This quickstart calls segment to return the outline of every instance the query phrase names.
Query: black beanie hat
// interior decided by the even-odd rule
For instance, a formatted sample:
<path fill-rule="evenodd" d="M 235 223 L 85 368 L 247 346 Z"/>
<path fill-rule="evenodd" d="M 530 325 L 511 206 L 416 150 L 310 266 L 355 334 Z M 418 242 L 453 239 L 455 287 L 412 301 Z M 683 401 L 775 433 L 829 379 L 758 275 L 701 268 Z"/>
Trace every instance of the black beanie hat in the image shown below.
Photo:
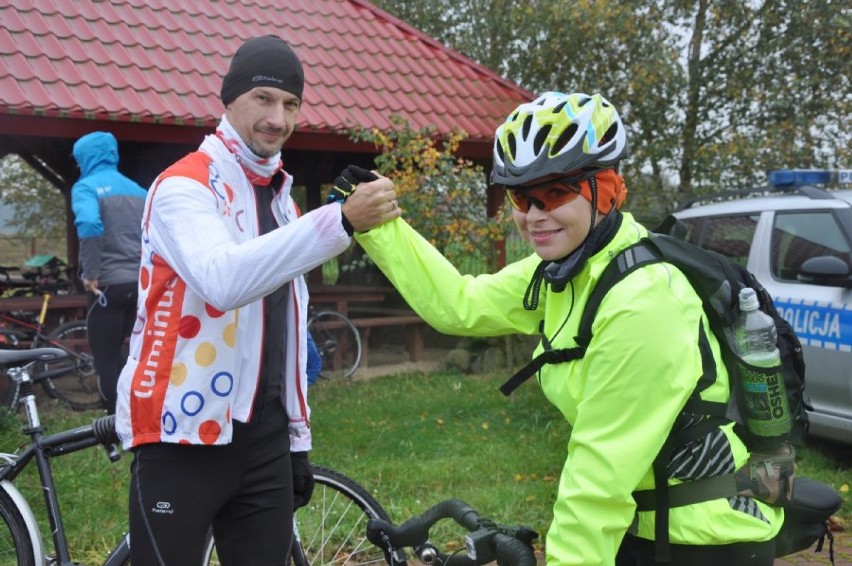
<path fill-rule="evenodd" d="M 255 87 L 276 87 L 302 98 L 304 79 L 302 64 L 296 54 L 285 41 L 275 35 L 268 35 L 247 40 L 236 52 L 231 62 L 229 70 L 223 80 L 221 92 L 221 99 L 226 106 L 239 96 Z"/>

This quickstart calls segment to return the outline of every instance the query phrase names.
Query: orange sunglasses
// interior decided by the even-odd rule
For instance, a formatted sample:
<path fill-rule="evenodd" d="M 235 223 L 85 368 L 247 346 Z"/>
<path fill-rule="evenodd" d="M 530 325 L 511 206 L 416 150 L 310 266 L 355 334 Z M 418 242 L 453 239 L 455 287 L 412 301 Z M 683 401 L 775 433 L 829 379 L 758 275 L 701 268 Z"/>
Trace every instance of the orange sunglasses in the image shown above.
<path fill-rule="evenodd" d="M 581 194 L 579 186 L 556 182 L 548 186 L 526 190 L 510 188 L 505 189 L 510 203 L 516 210 L 526 214 L 533 205 L 546 213 L 572 201 Z"/>

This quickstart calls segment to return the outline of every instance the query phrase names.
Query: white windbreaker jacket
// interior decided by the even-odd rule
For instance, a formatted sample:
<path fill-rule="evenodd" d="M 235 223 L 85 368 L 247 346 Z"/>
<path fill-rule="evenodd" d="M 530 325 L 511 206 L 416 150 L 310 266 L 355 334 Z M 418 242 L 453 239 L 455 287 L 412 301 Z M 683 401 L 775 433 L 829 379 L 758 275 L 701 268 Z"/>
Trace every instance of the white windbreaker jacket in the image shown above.
<path fill-rule="evenodd" d="M 306 398 L 306 321 L 308 290 L 302 275 L 345 250 L 351 241 L 341 224 L 341 207 L 334 203 L 300 216 L 290 194 L 292 179 L 287 175 L 272 204 L 280 228 L 259 237 L 254 190 L 234 157 L 216 136 L 208 135 L 199 148 L 161 173 L 148 192 L 142 226 L 142 249 L 137 320 L 130 342 L 130 354 L 119 379 L 116 429 L 125 449 L 147 443 L 228 444 L 232 437 L 232 420 L 250 421 L 253 400 L 258 393 L 260 363 L 263 345 L 263 297 L 288 282 L 292 282 L 287 309 L 286 343 L 281 345 L 285 366 L 283 403 L 289 416 L 292 452 L 311 449 L 310 413 Z"/>

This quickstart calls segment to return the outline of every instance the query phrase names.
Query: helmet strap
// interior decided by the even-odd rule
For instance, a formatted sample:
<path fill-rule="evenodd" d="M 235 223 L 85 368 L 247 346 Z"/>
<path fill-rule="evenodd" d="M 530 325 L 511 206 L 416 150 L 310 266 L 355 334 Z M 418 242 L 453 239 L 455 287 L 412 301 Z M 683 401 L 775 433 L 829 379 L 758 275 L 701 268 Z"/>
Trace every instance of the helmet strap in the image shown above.
<path fill-rule="evenodd" d="M 594 229 L 597 215 L 597 211 L 598 191 L 597 180 L 595 176 L 589 177 L 589 182 L 591 197 L 591 220 L 589 232 L 586 239 L 587 239 Z"/>
<path fill-rule="evenodd" d="M 605 216 L 598 226 L 592 225 L 589 234 L 581 245 L 573 252 L 561 260 L 550 262 L 544 269 L 544 278 L 550 285 L 553 292 L 563 292 L 569 282 L 585 266 L 587 259 L 599 251 L 609 242 L 619 229 L 623 216 L 614 207 L 611 212 Z"/>

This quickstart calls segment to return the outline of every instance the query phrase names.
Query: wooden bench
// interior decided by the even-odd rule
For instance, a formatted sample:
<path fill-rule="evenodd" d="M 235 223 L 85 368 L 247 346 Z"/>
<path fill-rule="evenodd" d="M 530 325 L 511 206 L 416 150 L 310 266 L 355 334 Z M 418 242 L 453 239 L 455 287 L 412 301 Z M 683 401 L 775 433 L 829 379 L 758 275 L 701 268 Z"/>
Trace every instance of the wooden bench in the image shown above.
<path fill-rule="evenodd" d="M 406 330 L 406 347 L 410 361 L 416 362 L 422 357 L 424 345 L 422 327 L 426 322 L 410 310 L 411 314 L 402 314 L 382 316 L 360 317 L 350 318 L 353 324 L 359 329 L 362 345 L 361 367 L 369 367 L 369 342 L 371 330 L 378 327 L 385 327 L 404 326 Z"/>
<path fill-rule="evenodd" d="M 369 368 L 369 342 L 372 329 L 383 327 L 406 327 L 406 347 L 410 361 L 419 361 L 423 354 L 424 344 L 422 328 L 426 323 L 411 310 L 401 309 L 371 308 L 361 308 L 349 307 L 349 319 L 358 330 L 362 345 L 360 366 Z M 343 328 L 342 320 L 327 320 L 322 323 L 327 328 Z"/>

